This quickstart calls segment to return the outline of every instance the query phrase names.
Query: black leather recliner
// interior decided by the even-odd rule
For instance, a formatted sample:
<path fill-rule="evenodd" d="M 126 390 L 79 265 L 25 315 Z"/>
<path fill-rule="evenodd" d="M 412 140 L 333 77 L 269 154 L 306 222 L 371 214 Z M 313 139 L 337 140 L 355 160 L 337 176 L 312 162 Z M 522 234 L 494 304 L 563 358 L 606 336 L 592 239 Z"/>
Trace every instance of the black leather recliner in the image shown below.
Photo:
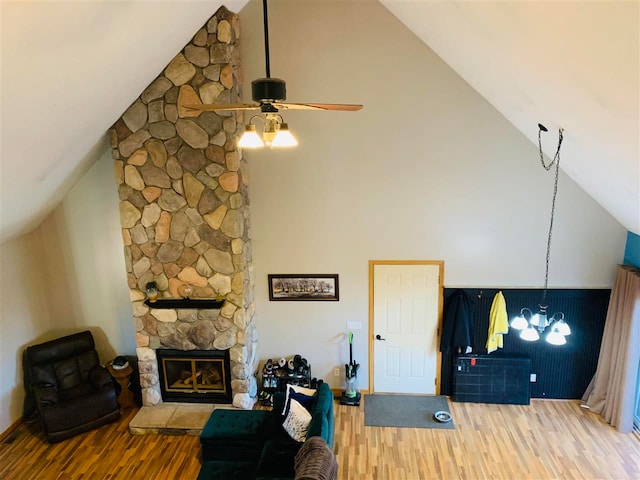
<path fill-rule="evenodd" d="M 25 372 L 30 383 L 27 387 L 31 389 L 46 437 L 51 442 L 57 442 L 119 419 L 120 412 L 113 380 L 105 368 L 100 365 L 93 337 L 90 331 L 85 331 L 41 344 L 27 347 L 25 354 Z"/>

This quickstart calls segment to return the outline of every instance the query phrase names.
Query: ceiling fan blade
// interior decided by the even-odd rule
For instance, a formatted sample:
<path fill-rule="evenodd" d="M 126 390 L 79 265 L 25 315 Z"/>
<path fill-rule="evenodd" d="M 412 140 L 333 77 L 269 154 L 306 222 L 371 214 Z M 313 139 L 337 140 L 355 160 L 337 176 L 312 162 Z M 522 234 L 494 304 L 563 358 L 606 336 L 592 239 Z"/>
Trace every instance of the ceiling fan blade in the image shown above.
<path fill-rule="evenodd" d="M 345 111 L 357 111 L 363 108 L 363 105 L 353 104 L 335 104 L 313 103 L 304 103 L 274 102 L 272 105 L 279 109 L 306 110 L 322 110 Z"/>
<path fill-rule="evenodd" d="M 188 104 L 183 106 L 189 109 L 201 111 L 224 111 L 247 110 L 259 110 L 261 106 L 253 104 Z"/>

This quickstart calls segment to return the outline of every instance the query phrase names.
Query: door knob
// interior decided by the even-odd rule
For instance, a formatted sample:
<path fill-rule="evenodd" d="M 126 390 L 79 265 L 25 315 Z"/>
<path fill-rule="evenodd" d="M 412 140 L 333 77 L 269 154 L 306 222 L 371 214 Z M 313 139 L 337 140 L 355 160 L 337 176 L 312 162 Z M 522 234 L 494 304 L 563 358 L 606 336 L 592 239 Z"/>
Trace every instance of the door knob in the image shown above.
<path fill-rule="evenodd" d="M 375 338 L 377 340 L 386 341 L 386 339 L 381 337 L 381 335 L 377 334 Z"/>

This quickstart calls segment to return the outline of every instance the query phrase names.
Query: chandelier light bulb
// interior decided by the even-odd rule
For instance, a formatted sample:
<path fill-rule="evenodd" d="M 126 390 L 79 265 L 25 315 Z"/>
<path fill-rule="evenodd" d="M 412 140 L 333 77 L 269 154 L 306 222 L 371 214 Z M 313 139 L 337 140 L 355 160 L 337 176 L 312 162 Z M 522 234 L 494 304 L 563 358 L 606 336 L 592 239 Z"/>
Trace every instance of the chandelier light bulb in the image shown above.
<path fill-rule="evenodd" d="M 558 331 L 561 335 L 566 336 L 571 335 L 571 330 L 569 326 L 565 321 L 561 319 L 556 323 L 556 327 Z"/>
<path fill-rule="evenodd" d="M 531 342 L 539 340 L 540 336 L 538 332 L 534 327 L 530 325 L 530 326 L 523 330 L 520 334 L 520 338 L 527 341 Z"/>
<path fill-rule="evenodd" d="M 512 319 L 510 325 L 513 328 L 517 330 L 523 330 L 527 328 L 528 324 L 526 320 L 522 314 L 520 314 Z"/>
<path fill-rule="evenodd" d="M 537 313 L 532 316 L 530 321 L 531 325 L 536 326 L 534 327 L 539 327 L 541 323 L 541 319 L 539 314 Z"/>
<path fill-rule="evenodd" d="M 557 323 L 545 337 L 546 342 L 553 345 L 560 346 L 564 345 L 567 343 L 564 335 L 560 333 Z"/>
<path fill-rule="evenodd" d="M 547 305 L 539 305 L 539 312 L 533 315 L 530 321 L 531 325 L 535 326 L 541 333 L 549 324 L 549 323 L 546 311 Z"/>
<path fill-rule="evenodd" d="M 512 318 L 511 322 L 510 323 L 511 328 L 513 328 L 517 330 L 523 330 L 527 328 L 528 327 L 528 323 L 524 316 L 524 311 L 526 309 L 522 309 L 520 313 L 520 314 Z"/>

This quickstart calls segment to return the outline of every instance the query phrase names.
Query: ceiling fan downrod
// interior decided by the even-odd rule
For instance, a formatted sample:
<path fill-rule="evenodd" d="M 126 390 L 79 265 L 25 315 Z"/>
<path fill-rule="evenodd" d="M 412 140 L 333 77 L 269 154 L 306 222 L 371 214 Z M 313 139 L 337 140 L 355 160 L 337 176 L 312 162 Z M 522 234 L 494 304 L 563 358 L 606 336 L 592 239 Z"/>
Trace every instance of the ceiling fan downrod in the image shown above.
<path fill-rule="evenodd" d="M 263 0 L 263 15 L 264 37 L 265 52 L 266 74 L 266 78 L 270 78 L 270 66 L 269 43 L 268 20 L 268 13 L 267 0 Z"/>
<path fill-rule="evenodd" d="M 275 113 L 279 110 L 272 105 L 264 102 L 274 102 L 286 100 L 286 84 L 283 80 L 276 78 L 271 78 L 270 73 L 269 35 L 268 30 L 268 11 L 267 0 L 263 0 L 264 39 L 265 55 L 266 77 L 254 80 L 251 85 L 252 91 L 252 96 L 253 100 L 260 103 L 263 113 L 268 112 Z"/>
<path fill-rule="evenodd" d="M 280 109 L 310 110 L 323 111 L 329 110 L 338 111 L 356 111 L 362 109 L 363 105 L 357 104 L 302 103 L 292 103 L 286 102 L 286 84 L 284 80 L 271 77 L 270 65 L 268 11 L 268 0 L 263 0 L 263 18 L 266 77 L 252 80 L 251 85 L 252 98 L 255 104 L 242 103 L 220 104 L 188 104 L 184 106 L 190 109 L 200 111 L 237 111 L 260 110 L 262 114 L 277 114 Z"/>

